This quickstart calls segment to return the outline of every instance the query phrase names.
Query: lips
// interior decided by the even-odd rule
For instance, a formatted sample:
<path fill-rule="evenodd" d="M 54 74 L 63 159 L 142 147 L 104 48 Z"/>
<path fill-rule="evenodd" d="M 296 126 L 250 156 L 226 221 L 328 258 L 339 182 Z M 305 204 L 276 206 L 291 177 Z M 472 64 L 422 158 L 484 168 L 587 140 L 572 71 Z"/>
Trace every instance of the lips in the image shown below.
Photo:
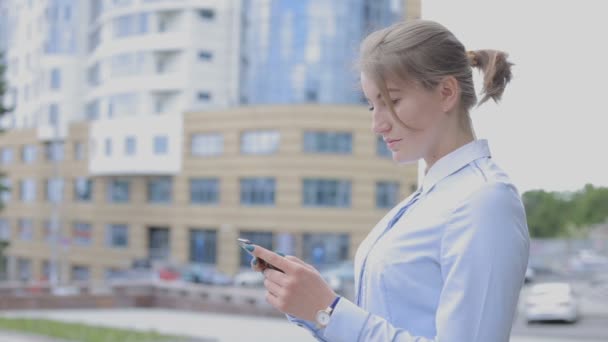
<path fill-rule="evenodd" d="M 403 139 L 386 139 L 385 141 L 388 147 L 391 149 L 399 142 Z"/>

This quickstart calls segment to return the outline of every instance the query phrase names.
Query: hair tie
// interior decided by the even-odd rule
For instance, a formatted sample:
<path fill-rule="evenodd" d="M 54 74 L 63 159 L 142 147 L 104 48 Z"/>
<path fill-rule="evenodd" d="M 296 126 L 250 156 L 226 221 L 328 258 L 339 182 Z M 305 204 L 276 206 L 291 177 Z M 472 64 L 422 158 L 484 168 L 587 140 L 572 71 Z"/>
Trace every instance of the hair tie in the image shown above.
<path fill-rule="evenodd" d="M 474 67 L 478 65 L 477 55 L 476 52 L 472 51 L 468 51 L 466 52 L 469 63 L 469 64 Z"/>

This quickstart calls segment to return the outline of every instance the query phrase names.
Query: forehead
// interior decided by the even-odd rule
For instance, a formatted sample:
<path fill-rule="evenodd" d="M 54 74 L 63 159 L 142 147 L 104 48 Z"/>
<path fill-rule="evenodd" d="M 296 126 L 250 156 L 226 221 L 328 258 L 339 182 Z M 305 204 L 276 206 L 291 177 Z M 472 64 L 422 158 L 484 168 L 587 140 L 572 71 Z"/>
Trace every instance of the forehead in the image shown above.
<path fill-rule="evenodd" d="M 362 72 L 360 77 L 361 81 L 361 86 L 365 96 L 370 99 L 380 97 L 380 91 L 376 83 L 369 77 Z M 407 87 L 406 83 L 402 81 L 398 81 L 393 78 L 386 78 L 385 85 L 390 93 L 403 91 Z"/>

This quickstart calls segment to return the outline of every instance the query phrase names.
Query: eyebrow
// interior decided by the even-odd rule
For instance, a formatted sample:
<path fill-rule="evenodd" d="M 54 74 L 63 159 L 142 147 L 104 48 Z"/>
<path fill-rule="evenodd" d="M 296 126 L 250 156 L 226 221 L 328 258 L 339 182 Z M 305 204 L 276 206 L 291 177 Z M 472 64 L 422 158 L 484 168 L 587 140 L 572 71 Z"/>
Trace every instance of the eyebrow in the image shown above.
<path fill-rule="evenodd" d="M 391 92 L 397 92 L 402 90 L 395 88 L 389 88 L 386 90 L 390 93 Z M 379 92 L 376 97 L 378 99 L 382 98 L 381 97 L 381 95 Z"/>

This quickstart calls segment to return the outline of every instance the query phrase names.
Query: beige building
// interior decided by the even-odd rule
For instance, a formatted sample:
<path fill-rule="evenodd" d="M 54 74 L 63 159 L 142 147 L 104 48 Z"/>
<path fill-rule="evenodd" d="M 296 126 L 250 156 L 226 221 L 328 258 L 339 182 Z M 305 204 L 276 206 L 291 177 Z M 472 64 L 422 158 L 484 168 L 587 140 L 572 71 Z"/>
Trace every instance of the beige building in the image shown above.
<path fill-rule="evenodd" d="M 12 279 L 48 279 L 53 250 L 51 217 L 54 202 L 58 209 L 60 234 L 57 251 L 62 280 L 108 279 L 118 270 L 129 268 L 136 259 L 149 259 L 183 265 L 189 263 L 213 264 L 226 273 L 232 274 L 247 266 L 248 259 L 236 243 L 236 238 L 242 236 L 277 250 L 298 256 L 316 265 L 329 264 L 352 258 L 360 241 L 393 204 L 416 189 L 417 166 L 398 166 L 392 161 L 384 143 L 370 131 L 371 119 L 366 108 L 359 106 L 328 106 L 303 105 L 246 107 L 210 112 L 199 112 L 170 116 L 182 120 L 180 134 L 153 143 L 155 153 L 166 154 L 177 151 L 181 154 L 177 170 L 124 168 L 128 158 L 144 150 L 146 142 L 115 134 L 105 139 L 92 133 L 97 123 L 70 124 L 65 142 L 56 146 L 49 141 L 41 141 L 35 129 L 13 130 L 0 135 L 2 169 L 6 174 L 5 184 L 12 190 L 4 195 L 5 207 L 0 214 L 0 238 L 10 240 L 8 268 Z M 107 157 L 108 167 L 98 166 L 101 157 Z M 54 165 L 58 165 L 59 180 L 54 180 Z M 176 143 L 182 148 L 171 150 Z"/>

